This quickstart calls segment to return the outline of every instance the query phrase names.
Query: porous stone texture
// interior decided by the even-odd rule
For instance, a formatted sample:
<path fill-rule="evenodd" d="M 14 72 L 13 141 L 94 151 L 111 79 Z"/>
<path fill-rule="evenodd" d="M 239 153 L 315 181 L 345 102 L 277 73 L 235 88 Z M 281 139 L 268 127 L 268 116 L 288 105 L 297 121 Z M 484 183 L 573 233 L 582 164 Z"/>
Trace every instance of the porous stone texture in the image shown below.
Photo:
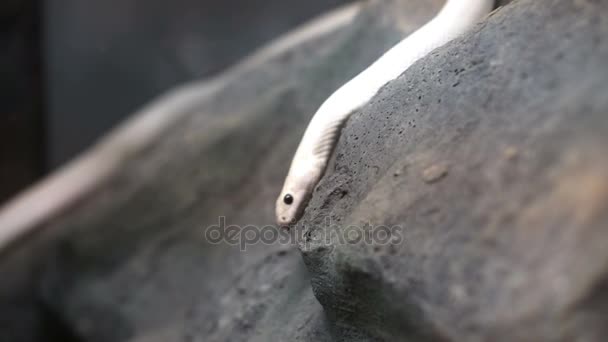
<path fill-rule="evenodd" d="M 349 120 L 338 146 L 335 165 L 321 182 L 303 220 L 311 240 L 303 245 L 303 255 L 311 273 L 313 290 L 338 331 L 358 330 L 383 340 L 396 341 L 415 336 L 420 340 L 477 341 L 602 341 L 608 336 L 606 290 L 608 255 L 608 160 L 605 149 L 608 143 L 608 19 L 608 3 L 597 1 L 521 1 L 503 8 L 469 34 L 442 47 L 383 88 L 371 102 Z M 400 244 L 380 245 L 320 243 L 314 238 L 330 228 L 342 231 L 351 225 L 361 226 L 369 222 L 371 226 L 401 226 Z M 328 216 L 334 227 L 323 224 Z"/>
<path fill-rule="evenodd" d="M 294 230 L 303 233 L 299 244 L 254 244 L 243 251 L 236 245 L 210 243 L 204 229 L 226 218 L 227 224 L 263 226 L 274 222 L 273 207 L 294 151 L 306 125 L 319 103 L 331 92 L 432 16 L 442 1 L 386 0 L 366 3 L 354 22 L 305 40 L 283 52 L 243 64 L 211 85 L 193 85 L 161 101 L 174 101 L 186 91 L 185 103 L 167 114 L 176 117 L 151 140 L 121 153 L 119 166 L 88 195 L 44 224 L 44 228 L 4 253 L 0 269 L 3 279 L 12 279 L 0 286 L 0 313 L 12 310 L 5 299 L 17 294 L 32 299 L 71 339 L 82 341 L 604 341 L 608 305 L 605 293 L 608 264 L 608 158 L 605 153 L 608 137 L 608 2 L 586 0 L 518 0 L 496 11 L 470 33 L 431 53 L 382 90 L 347 122 L 335 152 L 335 159 L 315 192 L 302 220 Z M 384 226 L 392 229 L 391 242 L 324 239 L 328 236 L 344 236 L 354 226 L 372 230 Z"/>

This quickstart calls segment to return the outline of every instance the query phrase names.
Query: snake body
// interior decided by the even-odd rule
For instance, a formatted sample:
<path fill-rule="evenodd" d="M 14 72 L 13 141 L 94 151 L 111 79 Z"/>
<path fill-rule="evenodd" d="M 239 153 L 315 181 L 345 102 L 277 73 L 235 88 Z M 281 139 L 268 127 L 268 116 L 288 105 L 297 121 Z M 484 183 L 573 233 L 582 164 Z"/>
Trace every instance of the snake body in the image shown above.
<path fill-rule="evenodd" d="M 445 44 L 465 32 L 491 11 L 494 5 L 494 0 L 448 0 L 436 16 L 416 31 L 398 43 L 362 72 L 342 86 L 323 102 L 311 120 L 296 151 L 282 190 L 276 202 L 276 218 L 279 225 L 284 226 L 295 223 L 302 215 L 316 185 L 324 173 L 343 126 L 350 115 L 369 101 L 379 90 L 382 86 L 398 77 L 414 63 L 435 49 Z"/>

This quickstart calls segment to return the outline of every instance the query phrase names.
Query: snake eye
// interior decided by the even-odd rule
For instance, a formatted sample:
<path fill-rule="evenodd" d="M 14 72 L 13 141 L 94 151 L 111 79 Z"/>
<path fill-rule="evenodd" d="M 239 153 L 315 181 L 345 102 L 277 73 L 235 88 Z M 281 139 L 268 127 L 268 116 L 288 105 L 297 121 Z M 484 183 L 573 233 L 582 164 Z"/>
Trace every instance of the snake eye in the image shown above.
<path fill-rule="evenodd" d="M 292 198 L 294 197 L 290 194 L 286 194 L 284 197 L 283 202 L 288 205 L 291 205 L 292 204 L 294 199 Z"/>

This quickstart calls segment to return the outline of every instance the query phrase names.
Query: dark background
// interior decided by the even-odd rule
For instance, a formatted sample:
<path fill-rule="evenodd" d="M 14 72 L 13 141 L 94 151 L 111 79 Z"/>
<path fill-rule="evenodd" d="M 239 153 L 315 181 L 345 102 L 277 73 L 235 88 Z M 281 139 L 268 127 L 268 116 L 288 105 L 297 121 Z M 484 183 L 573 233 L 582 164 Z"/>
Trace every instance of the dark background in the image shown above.
<path fill-rule="evenodd" d="M 44 126 L 45 119 L 43 88 L 42 57 L 40 41 L 41 19 L 40 3 L 33 1 L 11 0 L 1 0 L 0 5 L 0 201 L 4 200 L 12 194 L 42 175 L 46 171 L 44 145 L 46 137 Z"/>
<path fill-rule="evenodd" d="M 51 0 L 44 1 L 24 0 L 1 0 L 0 5 L 0 202 L 82 151 L 109 129 L 147 102 L 177 84 L 214 75 L 236 62 L 255 48 L 313 17 L 348 1 L 344 0 Z"/>

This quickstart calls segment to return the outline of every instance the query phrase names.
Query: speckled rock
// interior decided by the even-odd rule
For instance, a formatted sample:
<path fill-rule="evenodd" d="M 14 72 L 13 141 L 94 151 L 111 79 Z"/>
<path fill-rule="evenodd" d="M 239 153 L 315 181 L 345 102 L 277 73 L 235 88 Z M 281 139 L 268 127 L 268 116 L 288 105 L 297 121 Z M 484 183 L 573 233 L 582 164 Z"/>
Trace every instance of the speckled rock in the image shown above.
<path fill-rule="evenodd" d="M 607 2 L 559 0 L 545 1 L 522 0 L 500 9 L 470 34 L 440 48 L 384 88 L 366 107 L 352 116 L 342 134 L 334 166 L 319 185 L 302 223 L 310 240 L 301 245 L 312 278 L 313 290 L 339 333 L 354 330 L 380 340 L 473 341 L 602 341 L 608 336 L 606 286 L 608 267 L 608 154 L 608 8 Z M 332 220 L 332 229 L 341 232 L 353 225 L 401 227 L 398 244 L 325 243 L 316 238 L 326 232 L 327 216 Z"/>

